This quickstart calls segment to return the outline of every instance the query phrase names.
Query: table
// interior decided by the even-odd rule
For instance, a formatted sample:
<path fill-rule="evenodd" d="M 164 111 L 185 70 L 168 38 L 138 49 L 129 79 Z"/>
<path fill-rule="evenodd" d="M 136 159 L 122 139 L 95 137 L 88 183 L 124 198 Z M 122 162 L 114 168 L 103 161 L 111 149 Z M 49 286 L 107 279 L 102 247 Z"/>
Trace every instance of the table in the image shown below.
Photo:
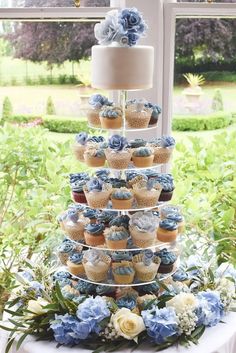
<path fill-rule="evenodd" d="M 233 312 L 224 318 L 224 323 L 221 323 L 216 326 L 211 328 L 207 328 L 204 334 L 201 338 L 198 346 L 193 345 L 188 349 L 183 347 L 179 347 L 173 346 L 161 352 L 166 353 L 236 353 L 236 313 Z M 55 342 L 36 342 L 33 337 L 29 337 L 23 344 L 17 352 L 14 347 L 11 349 L 10 353 L 80 353 L 89 353 L 88 350 L 77 348 L 79 347 L 69 348 L 64 347 L 56 348 Z M 7 332 L 0 330 L 0 353 L 4 353 L 5 345 L 6 344 Z M 155 352 L 154 350 L 149 348 L 144 348 L 146 349 L 133 351 L 137 353 L 150 352 Z M 123 349 L 121 353 L 130 353 L 130 349 Z"/>

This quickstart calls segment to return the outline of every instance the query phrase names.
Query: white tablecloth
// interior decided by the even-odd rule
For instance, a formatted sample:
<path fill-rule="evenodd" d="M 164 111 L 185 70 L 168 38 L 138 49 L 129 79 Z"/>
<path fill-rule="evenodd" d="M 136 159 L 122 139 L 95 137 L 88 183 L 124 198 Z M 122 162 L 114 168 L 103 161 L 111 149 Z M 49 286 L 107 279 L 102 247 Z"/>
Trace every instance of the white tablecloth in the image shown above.
<path fill-rule="evenodd" d="M 161 352 L 168 353 L 236 353 L 236 313 L 231 313 L 223 319 L 225 323 L 221 323 L 216 326 L 211 328 L 207 328 L 204 334 L 201 338 L 197 346 L 193 345 L 189 349 L 182 347 L 172 347 L 167 349 Z M 17 352 L 18 353 L 89 353 L 89 351 L 84 349 L 73 347 L 75 348 L 71 348 L 61 347 L 57 350 L 55 342 L 36 342 L 33 337 L 29 337 Z M 6 342 L 7 333 L 0 330 L 0 353 L 4 353 Z M 149 352 L 156 351 L 145 347 L 145 349 L 141 350 L 134 351 L 138 353 Z M 122 353 L 130 353 L 130 350 L 124 349 L 123 348 Z M 15 347 L 9 353 L 16 353 Z"/>

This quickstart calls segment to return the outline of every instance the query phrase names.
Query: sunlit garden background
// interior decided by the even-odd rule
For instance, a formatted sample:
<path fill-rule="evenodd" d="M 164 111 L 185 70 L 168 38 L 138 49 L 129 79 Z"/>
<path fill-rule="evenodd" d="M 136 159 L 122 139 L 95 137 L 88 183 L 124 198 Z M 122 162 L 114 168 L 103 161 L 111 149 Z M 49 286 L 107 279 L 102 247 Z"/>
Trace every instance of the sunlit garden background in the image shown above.
<path fill-rule="evenodd" d="M 2 306 L 14 283 L 10 273 L 11 267 L 19 265 L 24 257 L 31 258 L 34 251 L 49 251 L 52 244 L 56 245 L 62 236 L 55 218 L 70 202 L 70 191 L 67 174 L 85 168 L 74 160 L 71 149 L 76 132 L 86 129 L 85 110 L 88 98 L 94 91 L 90 85 L 90 48 L 95 43 L 92 24 L 71 23 L 1 22 L 0 29 L 0 104 L 2 108 L 0 134 L 0 192 L 1 196 L 0 209 L 0 253 L 3 270 L 0 274 L 0 297 Z M 200 241 L 207 251 L 209 244 L 216 243 L 219 262 L 228 260 L 236 264 L 236 213 L 236 70 L 236 42 L 235 38 L 236 20 L 179 19 L 177 23 L 176 40 L 175 83 L 173 101 L 173 135 L 177 142 L 172 168 L 176 187 L 173 202 L 181 204 L 188 224 L 186 240 L 188 253 L 193 251 L 196 241 Z M 186 73 L 196 74 L 206 82 L 198 82 L 191 86 L 184 77 Z M 195 101 L 189 100 L 185 89 L 196 90 L 201 92 Z M 196 27 L 200 34 L 194 35 Z M 188 38 L 191 31 L 193 38 Z"/>

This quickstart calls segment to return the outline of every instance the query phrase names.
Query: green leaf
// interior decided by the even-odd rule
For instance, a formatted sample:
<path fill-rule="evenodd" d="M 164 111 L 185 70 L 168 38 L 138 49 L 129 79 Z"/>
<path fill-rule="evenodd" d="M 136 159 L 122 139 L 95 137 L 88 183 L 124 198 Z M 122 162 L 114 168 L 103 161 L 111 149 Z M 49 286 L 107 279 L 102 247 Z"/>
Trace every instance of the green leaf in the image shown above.
<path fill-rule="evenodd" d="M 15 338 L 11 338 L 10 341 L 9 339 L 5 349 L 5 353 L 8 353 L 10 350 L 15 340 Z"/>
<path fill-rule="evenodd" d="M 20 350 L 19 349 L 23 342 L 26 338 L 28 335 L 28 333 L 26 333 L 22 335 L 19 339 L 17 343 L 16 350 Z"/>

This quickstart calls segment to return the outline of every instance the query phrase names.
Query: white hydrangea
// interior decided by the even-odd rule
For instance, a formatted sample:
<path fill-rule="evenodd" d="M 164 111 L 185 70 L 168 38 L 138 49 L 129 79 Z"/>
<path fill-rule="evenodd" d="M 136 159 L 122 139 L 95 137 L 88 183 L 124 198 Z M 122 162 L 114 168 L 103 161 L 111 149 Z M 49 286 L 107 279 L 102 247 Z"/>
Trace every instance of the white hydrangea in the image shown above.
<path fill-rule="evenodd" d="M 197 315 L 191 310 L 187 310 L 183 312 L 178 314 L 177 313 L 177 317 L 180 333 L 181 334 L 191 335 L 192 331 L 196 328 L 196 326 L 198 319 Z"/>

